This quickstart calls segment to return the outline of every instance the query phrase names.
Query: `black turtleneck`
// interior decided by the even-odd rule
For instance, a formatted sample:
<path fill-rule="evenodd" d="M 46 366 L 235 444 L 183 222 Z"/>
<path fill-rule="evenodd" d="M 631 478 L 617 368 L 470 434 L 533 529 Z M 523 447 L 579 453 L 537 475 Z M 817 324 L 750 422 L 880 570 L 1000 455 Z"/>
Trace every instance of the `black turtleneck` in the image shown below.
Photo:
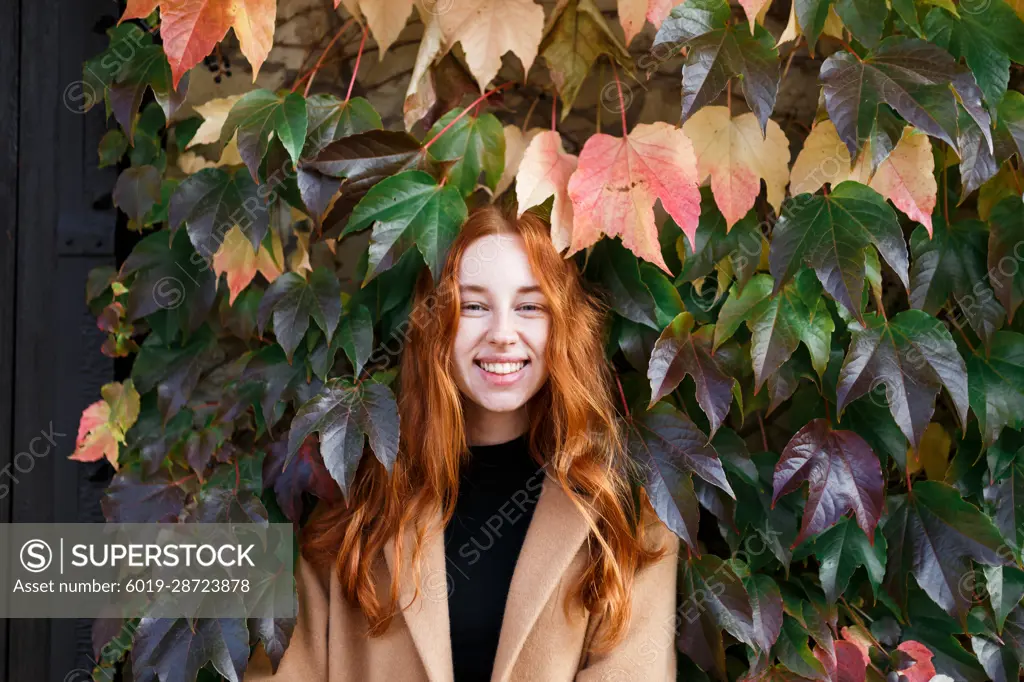
<path fill-rule="evenodd" d="M 449 610 L 455 682 L 488 682 L 491 675 L 511 579 L 545 476 L 544 470 L 529 456 L 527 433 L 506 443 L 470 447 L 471 457 L 462 467 L 455 513 L 445 529 L 446 564 L 449 581 Z"/>

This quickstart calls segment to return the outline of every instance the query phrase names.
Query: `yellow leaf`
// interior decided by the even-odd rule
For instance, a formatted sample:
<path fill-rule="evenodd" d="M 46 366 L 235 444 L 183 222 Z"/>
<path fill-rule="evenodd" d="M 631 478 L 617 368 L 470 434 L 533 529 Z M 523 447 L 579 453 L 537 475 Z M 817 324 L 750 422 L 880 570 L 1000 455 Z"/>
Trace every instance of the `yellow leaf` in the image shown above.
<path fill-rule="evenodd" d="M 258 271 L 264 275 L 269 282 L 273 282 L 282 272 L 273 257 L 261 243 L 259 252 L 253 250 L 251 243 L 237 225 L 231 228 L 213 258 L 213 267 L 218 279 L 222 273 L 226 275 L 230 294 L 229 303 L 233 304 L 238 295 L 249 285 Z M 276 248 L 281 242 L 278 236 Z M 275 231 L 272 238 L 277 236 Z"/>
<path fill-rule="evenodd" d="M 544 23 L 544 10 L 531 0 L 458 0 L 451 3 L 450 9 L 436 17 L 448 47 L 459 41 L 465 53 L 467 65 L 482 92 L 498 73 L 503 55 L 511 50 L 521 60 L 524 72 L 528 72 L 536 56 L 542 35 Z"/>
<path fill-rule="evenodd" d="M 365 17 L 368 27 L 379 47 L 379 58 L 383 58 L 384 54 L 398 37 L 405 26 L 414 5 L 414 0 L 335 0 L 335 8 L 343 2 L 347 10 L 356 18 Z"/>
<path fill-rule="evenodd" d="M 923 469 L 927 478 L 934 481 L 942 481 L 945 477 L 949 461 L 949 455 L 952 445 L 952 439 L 940 424 L 933 422 L 928 424 L 920 442 L 920 449 L 916 451 L 913 447 L 908 448 L 906 458 L 908 474 L 914 474 Z"/>
<path fill-rule="evenodd" d="M 116 470 L 119 466 L 118 461 L 119 444 L 124 444 L 126 440 L 125 435 L 137 420 L 140 409 L 140 398 L 130 378 L 123 384 L 115 382 L 104 385 L 101 389 L 102 400 L 95 402 L 83 411 L 80 421 L 75 450 L 69 459 L 77 461 L 96 461 L 105 457 Z"/>
<path fill-rule="evenodd" d="M 539 133 L 544 132 L 544 128 L 533 128 L 525 132 L 518 126 L 510 124 L 505 126 L 503 131 L 505 143 L 505 165 L 501 177 L 498 182 L 493 193 L 494 198 L 501 195 L 511 184 L 516 177 L 524 154 L 531 142 Z"/>
<path fill-rule="evenodd" d="M 760 125 L 754 113 L 747 113 L 731 118 L 727 107 L 705 106 L 683 124 L 683 131 L 693 143 L 698 163 L 698 181 L 702 182 L 710 175 L 713 195 L 730 228 L 752 208 L 760 190 L 760 180 L 766 181 L 768 203 L 779 213 L 789 178 L 790 151 L 788 139 L 775 121 L 768 120 L 767 137 L 762 137 Z"/>
<path fill-rule="evenodd" d="M 429 69 L 442 53 L 443 34 L 435 14 L 424 11 L 417 5 L 424 28 L 403 106 L 403 116 L 406 129 L 410 129 L 427 114 L 436 101 L 436 93 Z"/>
<path fill-rule="evenodd" d="M 203 118 L 203 122 L 197 130 L 188 144 L 186 150 L 194 146 L 205 144 L 213 144 L 219 142 L 223 126 L 232 107 L 244 95 L 240 94 L 221 98 L 216 98 L 195 107 L 195 111 Z"/>
<path fill-rule="evenodd" d="M 232 25 L 239 43 L 240 50 L 252 66 L 254 83 L 261 67 L 272 50 L 276 19 L 277 0 L 233 0 L 231 9 L 232 17 Z"/>
<path fill-rule="evenodd" d="M 871 152 L 867 148 L 859 155 L 857 164 L 851 170 L 849 152 L 840 140 L 833 122 L 824 119 L 813 128 L 793 166 L 790 190 L 791 194 L 812 193 L 825 184 L 835 185 L 846 180 L 853 180 L 866 184 L 890 201 L 910 218 L 924 225 L 930 234 L 932 229 L 931 215 L 936 203 L 937 185 L 934 176 L 934 161 L 930 141 L 926 135 L 910 126 L 905 127 L 900 140 L 886 159 L 879 164 L 874 176 L 869 176 L 868 161 Z"/>

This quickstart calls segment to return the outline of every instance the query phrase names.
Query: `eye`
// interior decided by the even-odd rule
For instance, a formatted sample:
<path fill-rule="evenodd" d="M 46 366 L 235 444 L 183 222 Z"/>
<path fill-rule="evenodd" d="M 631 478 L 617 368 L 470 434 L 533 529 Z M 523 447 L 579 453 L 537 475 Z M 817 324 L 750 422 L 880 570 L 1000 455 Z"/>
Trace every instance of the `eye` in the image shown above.
<path fill-rule="evenodd" d="M 525 303 L 520 306 L 520 310 L 524 312 L 531 313 L 542 313 L 546 311 L 543 305 L 538 303 Z"/>
<path fill-rule="evenodd" d="M 484 309 L 483 305 L 479 303 L 475 302 L 467 302 L 462 305 L 462 311 L 475 312 L 483 311 Z"/>

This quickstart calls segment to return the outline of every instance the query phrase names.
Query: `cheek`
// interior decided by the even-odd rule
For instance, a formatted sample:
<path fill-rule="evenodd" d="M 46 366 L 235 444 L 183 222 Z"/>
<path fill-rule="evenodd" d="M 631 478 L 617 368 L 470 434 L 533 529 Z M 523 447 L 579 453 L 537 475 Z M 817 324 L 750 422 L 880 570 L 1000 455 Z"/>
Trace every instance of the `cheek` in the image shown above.
<path fill-rule="evenodd" d="M 550 322 L 546 319 L 536 321 L 523 330 L 522 335 L 537 358 L 542 361 L 546 359 L 546 348 L 548 343 L 550 332 Z"/>
<path fill-rule="evenodd" d="M 474 318 L 462 318 L 459 322 L 456 332 L 453 344 L 453 354 L 456 361 L 468 361 L 472 359 L 472 355 L 474 351 L 480 336 L 479 321 Z"/>

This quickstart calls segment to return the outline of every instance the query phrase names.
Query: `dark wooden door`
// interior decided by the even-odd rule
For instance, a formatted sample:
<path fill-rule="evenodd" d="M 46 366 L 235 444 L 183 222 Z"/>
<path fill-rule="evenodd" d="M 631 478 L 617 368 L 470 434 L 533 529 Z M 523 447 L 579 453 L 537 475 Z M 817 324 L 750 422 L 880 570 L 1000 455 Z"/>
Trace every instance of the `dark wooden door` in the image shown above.
<path fill-rule="evenodd" d="M 0 512 L 0 523 L 102 521 L 98 500 L 110 474 L 106 464 L 83 465 L 66 460 L 73 451 L 80 411 L 98 397 L 101 385 L 114 379 L 114 363 L 98 352 L 103 339 L 86 307 L 84 289 L 88 270 L 100 264 L 115 264 L 115 213 L 108 198 L 116 172 L 97 169 L 97 144 L 105 129 L 103 104 L 83 114 L 82 61 L 107 45 L 104 29 L 116 21 L 118 6 L 116 0 L 5 0 L 0 5 L 0 391 L 0 473 Z M 0 619 L 0 680 L 74 682 L 86 679 L 82 672 L 91 668 L 90 622 L 80 620 Z M 0 576 L 6 572 L 11 557 L 0 557 Z"/>

